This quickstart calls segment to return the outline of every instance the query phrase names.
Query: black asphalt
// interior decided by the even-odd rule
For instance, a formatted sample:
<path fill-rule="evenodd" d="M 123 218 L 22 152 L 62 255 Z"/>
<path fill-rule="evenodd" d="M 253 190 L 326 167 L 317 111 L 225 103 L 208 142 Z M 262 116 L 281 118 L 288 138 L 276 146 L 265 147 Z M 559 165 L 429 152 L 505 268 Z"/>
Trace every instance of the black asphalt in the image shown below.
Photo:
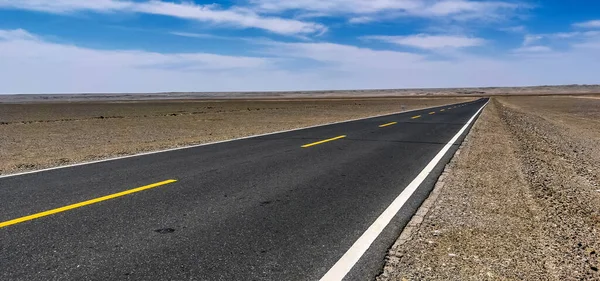
<path fill-rule="evenodd" d="M 0 178 L 0 223 L 9 220 L 169 179 L 176 179 L 174 183 L 50 216 L 0 228 L 0 280 L 319 280 L 440 150 L 488 100 L 482 99 L 444 112 L 438 110 L 449 106 L 318 127 L 192 148 L 4 178 Z M 426 180 L 345 279 L 352 280 L 368 280 L 380 271 L 386 251 L 431 189 L 441 169 L 461 142 L 462 137 L 436 169 L 436 173 Z M 341 135 L 346 138 L 307 148 L 302 145 Z M 395 121 L 399 123 L 382 129 L 379 125 Z M 416 115 L 423 115 L 418 119 L 410 119 Z"/>

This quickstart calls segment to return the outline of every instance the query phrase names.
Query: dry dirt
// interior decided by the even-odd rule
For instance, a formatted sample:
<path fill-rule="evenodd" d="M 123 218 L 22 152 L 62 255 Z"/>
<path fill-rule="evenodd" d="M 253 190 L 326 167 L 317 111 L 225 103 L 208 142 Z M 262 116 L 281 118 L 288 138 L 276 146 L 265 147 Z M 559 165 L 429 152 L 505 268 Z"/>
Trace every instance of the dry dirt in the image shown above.
<path fill-rule="evenodd" d="M 105 102 L 0 104 L 0 174 L 4 174 L 111 157 L 180 146 L 210 142 L 325 123 L 400 111 L 466 101 L 473 98 L 389 98 L 391 99 L 281 100 L 264 101 L 258 100 L 240 101 L 164 101 L 111 103 Z"/>
<path fill-rule="evenodd" d="M 403 237 L 390 250 L 384 270 L 377 280 L 599 280 L 600 251 L 600 100 L 565 97 L 504 97 L 493 99 L 478 120 L 457 155 L 447 167 L 448 173 L 443 180 L 443 185 L 431 208 L 422 215 L 423 221 L 410 232 L 403 233 Z"/>

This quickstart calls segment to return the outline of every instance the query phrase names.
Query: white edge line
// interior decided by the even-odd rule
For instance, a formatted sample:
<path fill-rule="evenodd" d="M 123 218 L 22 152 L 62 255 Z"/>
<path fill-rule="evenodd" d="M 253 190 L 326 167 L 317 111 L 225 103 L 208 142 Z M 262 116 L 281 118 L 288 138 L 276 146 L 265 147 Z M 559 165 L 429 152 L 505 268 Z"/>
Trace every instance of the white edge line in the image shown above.
<path fill-rule="evenodd" d="M 336 263 L 319 281 L 339 281 L 343 279 L 359 260 L 365 252 L 369 249 L 371 245 L 407 201 L 445 155 L 452 146 L 465 131 L 477 116 L 489 102 L 489 99 L 471 118 L 461 129 L 441 150 L 416 177 L 386 209 L 346 252 Z"/>
<path fill-rule="evenodd" d="M 135 157 L 155 154 L 186 149 L 223 143 L 271 135 L 314 128 L 319 127 L 350 122 L 393 115 L 407 113 L 435 108 L 444 107 L 450 105 L 455 105 L 473 102 L 473 101 L 443 105 L 425 108 L 422 108 L 378 115 L 341 121 L 328 123 L 305 127 L 286 130 L 278 131 L 262 134 L 254 135 L 232 139 L 194 145 L 186 146 L 154 151 L 122 156 L 79 163 L 36 170 L 22 172 L 4 175 L 0 175 L 0 178 L 12 177 L 48 171 L 72 167 L 87 165 Z"/>

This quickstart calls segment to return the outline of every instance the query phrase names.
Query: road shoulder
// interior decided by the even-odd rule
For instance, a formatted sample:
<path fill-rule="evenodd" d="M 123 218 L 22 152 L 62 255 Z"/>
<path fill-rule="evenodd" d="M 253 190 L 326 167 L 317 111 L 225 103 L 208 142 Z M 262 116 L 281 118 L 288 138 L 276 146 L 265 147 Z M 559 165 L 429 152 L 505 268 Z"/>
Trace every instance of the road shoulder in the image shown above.
<path fill-rule="evenodd" d="M 518 156 L 518 149 L 506 125 L 502 122 L 497 104 L 491 102 L 476 123 L 457 154 L 448 166 L 431 196 L 403 234 L 389 252 L 384 270 L 377 280 L 472 280 L 518 279 L 535 280 L 553 279 L 555 266 L 546 254 L 539 207 L 529 189 Z"/>

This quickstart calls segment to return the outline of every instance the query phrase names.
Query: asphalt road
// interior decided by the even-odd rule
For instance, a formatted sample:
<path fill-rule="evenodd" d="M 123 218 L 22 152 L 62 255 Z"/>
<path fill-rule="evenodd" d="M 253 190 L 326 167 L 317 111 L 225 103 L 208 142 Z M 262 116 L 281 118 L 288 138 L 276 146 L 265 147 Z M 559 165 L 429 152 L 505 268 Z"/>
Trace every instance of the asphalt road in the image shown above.
<path fill-rule="evenodd" d="M 317 280 L 323 277 L 403 190 L 480 109 L 487 99 L 472 102 L 323 126 L 215 144 L 15 176 L 0 178 L 0 280 Z M 386 252 L 429 192 L 444 166 L 462 141 L 461 136 L 440 162 L 346 275 L 345 280 L 369 280 L 381 270 Z"/>

